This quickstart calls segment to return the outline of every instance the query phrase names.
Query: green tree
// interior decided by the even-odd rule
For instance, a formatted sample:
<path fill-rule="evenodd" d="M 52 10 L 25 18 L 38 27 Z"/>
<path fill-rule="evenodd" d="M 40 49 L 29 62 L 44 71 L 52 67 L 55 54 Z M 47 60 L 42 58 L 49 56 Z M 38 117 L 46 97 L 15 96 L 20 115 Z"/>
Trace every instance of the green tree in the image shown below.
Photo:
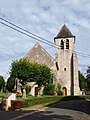
<path fill-rule="evenodd" d="M 22 84 L 26 83 L 27 79 L 28 80 L 29 71 L 30 65 L 29 61 L 28 61 L 25 59 L 19 59 L 21 60 L 16 60 L 12 62 L 10 70 L 10 76 L 14 76 L 12 77 L 17 78 L 24 80 L 21 82 Z"/>
<path fill-rule="evenodd" d="M 90 89 L 90 65 L 87 70 L 86 80 L 87 82 L 87 87 L 89 91 Z"/>
<path fill-rule="evenodd" d="M 4 76 L 0 76 L 0 91 L 4 89 L 5 85 L 5 81 L 3 77 Z"/>
<path fill-rule="evenodd" d="M 20 59 L 18 60 L 14 60 L 11 65 L 10 74 L 10 76 L 13 76 L 14 78 L 18 78 L 22 81 L 20 81 L 22 85 L 22 95 L 23 93 L 22 97 L 25 98 L 26 96 L 26 91 L 25 90 L 26 86 L 26 82 L 29 81 L 30 74 L 31 72 L 29 71 L 32 70 L 31 64 L 28 60 L 24 59 Z M 29 72 L 30 72 L 30 73 L 29 73 Z"/>
<path fill-rule="evenodd" d="M 14 91 L 15 83 L 15 78 L 11 76 L 7 79 L 6 89 L 10 92 L 13 92 Z"/>
<path fill-rule="evenodd" d="M 32 63 L 29 61 L 25 59 L 19 59 L 21 60 L 16 60 L 12 62 L 10 72 L 10 76 L 13 76 L 14 78 L 18 78 L 22 80 L 21 83 L 23 85 L 25 85 L 27 81 L 28 82 L 37 82 L 37 83 L 39 86 L 44 85 L 44 86 L 49 83 L 52 83 L 52 73 L 50 69 L 50 68 L 45 65 L 41 65 L 37 63 L 34 62 Z"/>
<path fill-rule="evenodd" d="M 39 73 L 38 71 L 39 74 L 35 77 L 37 77 L 36 81 L 39 86 L 41 87 L 42 85 L 46 86 L 51 83 L 53 83 L 53 75 L 50 68 L 48 66 L 44 65 L 39 65 L 38 68 Z"/>
<path fill-rule="evenodd" d="M 88 88 L 87 87 L 87 85 L 86 80 L 83 74 L 79 71 L 78 73 L 79 75 L 79 84 L 80 90 Z"/>
<path fill-rule="evenodd" d="M 10 76 L 13 76 L 15 78 L 19 78 L 21 81 L 22 86 L 25 90 L 26 83 L 29 82 L 35 82 L 40 86 L 44 85 L 45 86 L 50 83 L 52 83 L 52 73 L 50 69 L 50 68 L 45 65 L 41 65 L 37 63 L 33 62 L 32 64 L 29 60 L 25 59 L 18 59 L 20 60 L 16 60 L 12 62 L 10 70 Z"/>

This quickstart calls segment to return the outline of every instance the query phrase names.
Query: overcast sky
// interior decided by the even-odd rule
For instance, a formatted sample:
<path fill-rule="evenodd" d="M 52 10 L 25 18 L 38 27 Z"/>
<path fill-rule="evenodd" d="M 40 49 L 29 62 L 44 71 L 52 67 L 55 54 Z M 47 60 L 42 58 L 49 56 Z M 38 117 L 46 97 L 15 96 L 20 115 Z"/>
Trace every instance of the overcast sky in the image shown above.
<path fill-rule="evenodd" d="M 50 40 L 48 41 L 54 42 L 54 37 L 56 36 L 63 25 L 65 21 L 65 23 L 68 27 L 72 33 L 72 34 L 76 36 L 75 50 L 81 53 L 82 53 L 87 56 L 83 57 L 78 55 L 79 68 L 84 74 L 88 65 L 90 65 L 90 0 L 0 0 L 0 17 L 2 17 L 10 21 L 15 24 L 20 26 L 31 32 L 44 38 Z M 14 60 L 22 57 L 26 55 L 27 53 L 33 46 L 37 41 L 13 30 L 4 26 L 5 25 L 0 24 L 0 75 L 3 75 L 5 79 L 8 77 L 8 74 L 12 60 Z M 54 58 L 55 56 L 55 49 L 45 44 L 43 44 L 39 42 Z"/>

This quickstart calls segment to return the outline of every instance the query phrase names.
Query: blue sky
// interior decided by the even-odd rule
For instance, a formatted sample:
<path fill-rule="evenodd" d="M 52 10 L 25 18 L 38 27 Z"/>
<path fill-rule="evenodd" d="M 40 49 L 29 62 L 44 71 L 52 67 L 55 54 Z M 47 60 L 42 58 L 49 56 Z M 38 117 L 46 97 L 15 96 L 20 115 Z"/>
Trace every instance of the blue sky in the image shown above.
<path fill-rule="evenodd" d="M 20 26 L 31 32 L 40 36 L 52 42 L 54 42 L 54 38 L 57 34 L 63 25 L 65 19 L 65 23 L 68 27 L 72 33 L 72 34 L 76 36 L 76 39 L 75 50 L 81 53 L 86 54 L 87 54 L 86 57 L 78 56 L 79 69 L 84 73 L 88 65 L 90 65 L 90 16 L 90 0 L 0 0 L 0 17 L 2 17 L 14 23 L 15 24 Z M 9 74 L 8 74 L 12 60 L 14 60 L 22 57 L 26 55 L 27 53 L 33 46 L 37 41 L 31 38 L 25 36 L 0 24 L 0 75 L 2 75 L 6 78 L 7 78 Z M 54 58 L 55 56 L 55 50 L 54 48 L 47 45 L 39 42 Z"/>

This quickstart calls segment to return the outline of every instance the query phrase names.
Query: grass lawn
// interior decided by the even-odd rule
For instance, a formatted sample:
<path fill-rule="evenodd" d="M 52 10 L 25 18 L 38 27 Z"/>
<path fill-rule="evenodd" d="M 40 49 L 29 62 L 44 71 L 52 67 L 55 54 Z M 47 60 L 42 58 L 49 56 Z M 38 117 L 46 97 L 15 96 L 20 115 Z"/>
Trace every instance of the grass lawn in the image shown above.
<path fill-rule="evenodd" d="M 44 106 L 50 104 L 57 102 L 63 98 L 63 96 L 42 96 L 38 97 L 30 97 L 32 98 L 22 100 L 23 104 L 23 107 L 27 107 L 37 105 L 43 104 Z"/>
<path fill-rule="evenodd" d="M 6 97 L 6 93 L 2 92 L 0 92 L 0 98 L 4 97 L 5 95 Z"/>
<path fill-rule="evenodd" d="M 17 101 L 22 101 L 23 105 L 23 108 L 37 105 L 47 106 L 47 105 L 60 102 L 64 101 L 75 100 L 83 100 L 90 99 L 90 96 L 64 96 L 66 97 L 62 96 L 45 96 L 35 97 L 31 96 L 30 98 L 30 96 L 26 99 L 17 99 Z"/>

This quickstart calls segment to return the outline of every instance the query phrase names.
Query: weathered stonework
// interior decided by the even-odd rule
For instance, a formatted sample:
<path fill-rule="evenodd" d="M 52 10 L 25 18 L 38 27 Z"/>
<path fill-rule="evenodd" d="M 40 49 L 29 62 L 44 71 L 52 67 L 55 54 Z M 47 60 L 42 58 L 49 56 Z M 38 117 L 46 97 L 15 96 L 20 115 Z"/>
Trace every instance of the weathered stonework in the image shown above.
<path fill-rule="evenodd" d="M 66 26 L 65 24 L 61 29 L 57 36 L 54 39 L 54 40 L 56 47 L 56 57 L 55 59 L 50 56 L 47 51 L 43 48 L 42 47 L 39 43 L 35 44 L 35 46 L 26 54 L 25 58 L 26 58 L 31 61 L 34 62 L 36 62 L 40 64 L 44 64 L 51 68 L 54 74 L 53 82 L 56 84 L 59 83 L 61 84 L 63 93 L 65 94 L 63 95 L 79 95 L 80 93 L 78 78 L 78 59 L 76 54 L 74 50 L 75 40 L 75 36 L 72 35 L 72 34 Z"/>
<path fill-rule="evenodd" d="M 78 62 L 77 55 L 76 55 L 74 50 L 75 40 L 75 36 L 72 35 L 68 28 L 64 25 L 59 33 L 55 38 L 54 40 L 57 47 L 58 46 L 59 46 L 58 48 L 56 47 L 56 61 L 58 65 L 58 69 L 56 69 L 58 76 L 59 80 L 58 81 L 61 85 L 62 86 L 62 90 L 64 93 L 64 95 L 79 95 L 80 93 L 78 78 Z"/>

